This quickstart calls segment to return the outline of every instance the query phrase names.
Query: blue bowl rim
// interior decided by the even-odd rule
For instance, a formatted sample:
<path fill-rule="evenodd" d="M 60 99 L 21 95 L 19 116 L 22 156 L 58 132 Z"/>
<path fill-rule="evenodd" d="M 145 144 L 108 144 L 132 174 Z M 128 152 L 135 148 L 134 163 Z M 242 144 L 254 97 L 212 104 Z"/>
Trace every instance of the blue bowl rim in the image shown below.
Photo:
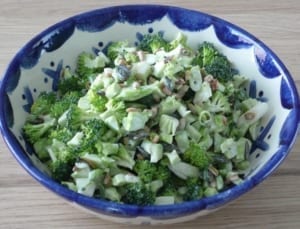
<path fill-rule="evenodd" d="M 10 70 L 14 64 L 18 63 L 18 58 L 20 54 L 25 52 L 34 44 L 46 35 L 78 17 L 88 17 L 91 15 L 105 12 L 108 13 L 113 10 L 141 8 L 163 8 L 169 11 L 175 10 L 179 10 L 196 13 L 221 23 L 243 34 L 254 43 L 258 45 L 270 55 L 280 67 L 284 73 L 290 87 L 293 97 L 293 104 L 297 119 L 297 124 L 290 131 L 291 138 L 282 145 L 266 165 L 262 167 L 258 173 L 240 184 L 211 197 L 206 197 L 199 200 L 185 202 L 177 204 L 158 206 L 138 206 L 125 204 L 121 204 L 89 197 L 74 192 L 56 182 L 36 168 L 25 153 L 15 137 L 11 132 L 5 121 L 4 109 L 0 109 L 0 127 L 2 134 L 4 140 L 13 155 L 22 167 L 33 177 L 39 182 L 50 190 L 68 200 L 91 209 L 95 209 L 103 213 L 119 217 L 128 217 L 147 216 L 155 218 L 170 218 L 187 215 L 205 209 L 214 209 L 235 199 L 247 192 L 263 181 L 267 177 L 277 168 L 286 157 L 291 149 L 296 139 L 298 130 L 299 110 L 299 98 L 297 90 L 293 80 L 288 70 L 276 54 L 261 41 L 254 36 L 243 29 L 223 19 L 199 11 L 173 6 L 164 5 L 138 4 L 133 5 L 121 5 L 97 9 L 78 14 L 61 21 L 51 26 L 37 35 L 21 48 L 9 65 L 5 72 L 1 83 L 0 92 L 0 101 L 5 95 L 5 85 L 10 74 Z M 1 108 L 3 103 L 0 103 Z"/>

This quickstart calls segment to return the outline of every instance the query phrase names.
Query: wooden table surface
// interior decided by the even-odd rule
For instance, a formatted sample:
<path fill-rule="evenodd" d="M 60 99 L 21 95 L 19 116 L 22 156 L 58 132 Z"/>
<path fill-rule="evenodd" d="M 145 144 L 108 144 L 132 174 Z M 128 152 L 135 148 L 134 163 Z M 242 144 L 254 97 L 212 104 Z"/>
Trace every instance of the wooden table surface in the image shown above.
<path fill-rule="evenodd" d="M 105 221 L 74 208 L 43 187 L 23 170 L 10 153 L 2 139 L 0 143 L 0 228 L 6 229 L 17 228 L 28 228 L 32 229 L 39 228 L 95 228 L 99 229 L 136 228 L 145 228 L 145 226 L 125 226 Z M 281 165 L 270 177 L 253 190 L 226 207 L 212 214 L 184 224 L 175 224 L 171 228 L 204 228 L 208 229 L 231 228 L 300 228 L 300 142 L 298 139 L 287 159 Z M 275 1 L 269 0 L 256 0 L 250 1 L 236 0 L 232 1 L 202 0 L 169 0 L 167 1 L 152 1 L 152 3 L 175 5 L 198 10 L 223 18 L 242 27 L 259 38 L 275 51 L 285 64 L 294 78 L 300 89 L 300 0 Z M 0 70 L 2 76 L 7 65 L 19 48 L 33 36 L 52 24 L 72 15 L 97 8 L 128 3 L 150 3 L 146 0 L 134 1 L 128 0 L 123 2 L 119 0 L 87 1 L 78 0 L 70 1 L 52 0 L 48 1 L 20 0 L 1 0 L 0 5 Z M 158 228 L 169 228 L 166 226 L 158 226 Z"/>

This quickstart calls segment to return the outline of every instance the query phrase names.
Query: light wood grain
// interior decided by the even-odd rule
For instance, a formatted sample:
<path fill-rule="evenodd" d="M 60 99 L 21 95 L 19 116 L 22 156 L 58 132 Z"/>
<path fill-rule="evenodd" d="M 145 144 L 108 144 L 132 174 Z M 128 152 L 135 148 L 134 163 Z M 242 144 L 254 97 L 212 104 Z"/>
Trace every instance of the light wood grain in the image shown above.
<path fill-rule="evenodd" d="M 15 228 L 95 228 L 99 229 L 136 228 L 145 228 L 145 226 L 125 226 L 101 220 L 78 210 L 67 204 L 58 197 L 44 188 L 24 171 L 11 155 L 2 138 L 0 144 L 0 228 L 6 229 Z M 266 180 L 256 188 L 225 208 L 212 214 L 187 223 L 173 225 L 172 228 L 205 228 L 209 229 L 230 228 L 300 228 L 300 155 L 300 144 L 298 140 L 288 157 L 280 167 Z M 241 1 L 237 0 L 231 1 L 207 1 L 201 0 L 195 1 L 169 0 L 167 1 L 152 1 L 152 3 L 175 5 L 198 10 L 220 17 L 242 27 L 259 38 L 275 51 L 288 68 L 300 89 L 300 1 L 296 0 L 275 1 L 267 0 Z M 0 5 L 0 70 L 2 74 L 9 62 L 22 45 L 35 35 L 47 27 L 69 16 L 93 9 L 114 5 L 126 4 L 121 0 L 99 1 L 83 1 L 79 0 L 69 1 L 52 0 L 48 1 L 35 1 L 1 0 Z M 129 0 L 126 3 L 149 3 L 145 0 L 135 1 Z"/>

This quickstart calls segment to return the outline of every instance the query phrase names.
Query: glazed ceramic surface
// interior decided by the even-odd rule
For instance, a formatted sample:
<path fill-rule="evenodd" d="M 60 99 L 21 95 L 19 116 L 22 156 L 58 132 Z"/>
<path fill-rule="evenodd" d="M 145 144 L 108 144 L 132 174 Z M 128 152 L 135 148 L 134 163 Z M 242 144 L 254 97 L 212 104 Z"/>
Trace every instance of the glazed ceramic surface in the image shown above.
<path fill-rule="evenodd" d="M 145 223 L 169 223 L 185 221 L 213 211 L 230 202 L 251 189 L 265 179 L 282 161 L 286 157 L 294 142 L 298 127 L 299 106 L 298 95 L 293 80 L 288 71 L 278 57 L 264 44 L 253 36 L 242 29 L 221 19 L 199 12 L 175 7 L 151 5 L 134 5 L 130 6 L 120 6 L 96 10 L 67 19 L 47 29 L 35 37 L 19 51 L 8 67 L 1 83 L 0 100 L 0 109 L 1 131 L 8 146 L 19 163 L 36 179 L 42 184 L 60 196 L 80 207 L 103 218 L 119 222 L 140 224 Z M 34 100 L 43 91 L 56 91 L 61 69 L 66 66 L 74 69 L 76 58 L 81 51 L 93 52 L 104 51 L 111 41 L 126 40 L 133 44 L 137 45 L 144 34 L 152 34 L 159 33 L 166 39 L 173 39 L 180 32 L 187 36 L 189 45 L 194 48 L 204 41 L 211 42 L 232 61 L 239 73 L 250 78 L 250 82 L 246 90 L 252 98 L 268 102 L 269 110 L 262 123 L 260 133 L 250 151 L 251 166 L 243 183 L 222 192 L 214 196 L 195 201 L 172 205 L 140 207 L 114 203 L 108 201 L 90 198 L 74 192 L 64 187 L 52 180 L 43 165 L 37 158 L 30 145 L 23 140 L 22 127 Z"/>

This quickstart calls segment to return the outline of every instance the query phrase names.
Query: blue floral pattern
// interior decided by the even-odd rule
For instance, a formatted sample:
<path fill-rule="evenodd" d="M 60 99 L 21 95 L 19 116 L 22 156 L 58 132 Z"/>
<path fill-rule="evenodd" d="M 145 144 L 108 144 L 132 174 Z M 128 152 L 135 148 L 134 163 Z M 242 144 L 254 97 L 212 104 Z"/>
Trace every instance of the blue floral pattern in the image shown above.
<path fill-rule="evenodd" d="M 60 75 L 63 67 L 63 60 L 60 60 L 55 70 L 47 68 L 42 68 L 43 73 L 47 75 L 48 77 L 52 79 L 52 89 L 53 91 L 57 91 Z"/>

